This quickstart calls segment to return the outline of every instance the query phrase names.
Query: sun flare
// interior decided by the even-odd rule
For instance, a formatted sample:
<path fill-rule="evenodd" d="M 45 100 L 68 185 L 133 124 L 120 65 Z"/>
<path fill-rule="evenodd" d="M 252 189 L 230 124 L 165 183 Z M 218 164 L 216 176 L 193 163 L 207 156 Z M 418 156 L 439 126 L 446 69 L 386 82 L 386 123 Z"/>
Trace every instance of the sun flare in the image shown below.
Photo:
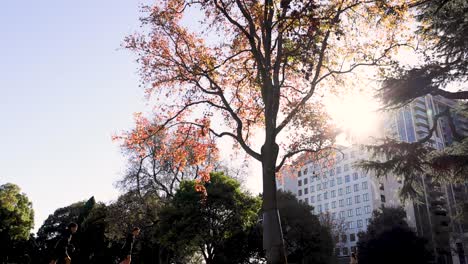
<path fill-rule="evenodd" d="M 380 125 L 381 119 L 378 111 L 379 107 L 379 104 L 373 96 L 367 93 L 361 92 L 355 92 L 333 97 L 326 101 L 327 110 L 331 117 L 333 122 L 345 135 L 359 141 L 366 140 L 370 137 L 377 136 L 380 130 Z"/>

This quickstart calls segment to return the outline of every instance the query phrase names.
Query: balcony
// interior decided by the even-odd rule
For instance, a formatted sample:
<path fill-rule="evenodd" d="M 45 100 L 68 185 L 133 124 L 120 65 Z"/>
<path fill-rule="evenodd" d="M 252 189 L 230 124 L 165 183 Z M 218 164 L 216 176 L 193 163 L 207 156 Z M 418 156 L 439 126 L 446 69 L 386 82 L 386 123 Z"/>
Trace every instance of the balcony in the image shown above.
<path fill-rule="evenodd" d="M 427 119 L 422 117 L 416 117 L 415 122 L 417 126 L 423 126 L 427 128 L 429 128 L 429 125 Z"/>
<path fill-rule="evenodd" d="M 431 201 L 431 206 L 435 207 L 445 205 L 446 203 L 446 201 L 444 197 L 443 196 L 441 197 L 435 198 L 435 199 Z"/>
<path fill-rule="evenodd" d="M 414 101 L 414 107 L 415 109 L 419 109 L 425 111 L 426 107 L 426 105 L 424 99 L 419 98 Z"/>
<path fill-rule="evenodd" d="M 447 210 L 440 205 L 436 206 L 435 205 L 432 209 L 433 213 L 437 216 L 447 216 Z"/>
<path fill-rule="evenodd" d="M 414 111 L 414 113 L 417 118 L 419 117 L 425 119 L 426 119 L 428 115 L 427 114 L 425 110 L 420 110 L 418 109 Z"/>

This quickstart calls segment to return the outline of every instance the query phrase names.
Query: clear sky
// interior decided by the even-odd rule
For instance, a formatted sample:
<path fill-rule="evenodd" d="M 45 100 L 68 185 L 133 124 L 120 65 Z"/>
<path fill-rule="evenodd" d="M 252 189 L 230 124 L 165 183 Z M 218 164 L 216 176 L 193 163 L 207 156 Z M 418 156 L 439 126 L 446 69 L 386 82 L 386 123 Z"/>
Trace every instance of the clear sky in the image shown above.
<path fill-rule="evenodd" d="M 131 53 L 121 48 L 122 38 L 139 29 L 139 8 L 141 1 L 133 0 L 82 0 L 78 1 L 58 0 L 2 1 L 0 12 L 0 162 L 0 184 L 11 182 L 19 185 L 32 201 L 36 214 L 36 229 L 42 225 L 44 219 L 56 209 L 77 201 L 86 199 L 93 195 L 99 200 L 108 201 L 119 195 L 113 184 L 120 176 L 125 166 L 117 144 L 111 141 L 111 134 L 132 126 L 132 113 L 143 110 L 145 105 L 142 88 L 138 87 L 137 66 Z"/>
<path fill-rule="evenodd" d="M 35 231 L 39 228 L 47 217 L 56 209 L 93 196 L 98 200 L 108 202 L 117 197 L 119 192 L 113 185 L 121 177 L 125 167 L 125 160 L 120 153 L 118 145 L 111 141 L 111 135 L 130 128 L 133 124 L 132 113 L 146 110 L 143 88 L 139 87 L 137 66 L 131 53 L 120 46 L 124 37 L 140 29 L 139 17 L 142 0 L 83 0 L 79 1 L 59 0 L 4 1 L 0 10 L 0 184 L 11 182 L 19 185 L 32 201 L 36 215 Z M 244 183 L 255 194 L 261 190 L 261 171 L 258 162 L 253 162 Z M 337 120 L 345 120 L 352 116 L 363 116 L 370 108 L 343 107 L 335 109 Z M 185 22 L 194 28 L 200 15 L 195 12 L 190 14 Z M 348 97 L 354 106 L 361 96 Z M 228 156 L 229 152 L 224 144 L 222 152 Z M 366 124 L 357 124 L 360 129 Z M 343 105 L 335 102 L 331 105 Z"/>

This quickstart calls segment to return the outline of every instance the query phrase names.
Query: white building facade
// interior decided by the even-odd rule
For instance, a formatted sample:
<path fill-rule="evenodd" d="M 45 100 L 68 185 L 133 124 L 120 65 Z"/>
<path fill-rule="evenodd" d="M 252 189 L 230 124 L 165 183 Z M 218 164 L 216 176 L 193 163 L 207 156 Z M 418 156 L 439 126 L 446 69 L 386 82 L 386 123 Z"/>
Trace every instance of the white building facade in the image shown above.
<path fill-rule="evenodd" d="M 283 177 L 277 181 L 278 189 L 294 193 L 298 199 L 314 207 L 314 213 L 318 215 L 328 213 L 336 224 L 344 224 L 344 233 L 337 238 L 335 252 L 338 256 L 349 256 L 352 252 L 356 252 L 357 234 L 366 229 L 373 211 L 383 206 L 396 206 L 400 205 L 397 192 L 400 185 L 395 179 L 384 180 L 378 180 L 372 175 L 357 169 L 353 166 L 357 161 L 368 158 L 368 153 L 356 145 L 352 147 L 342 148 L 335 158 L 325 166 L 321 166 L 322 162 L 309 162 L 300 168 L 293 170 L 290 167 Z M 408 221 L 412 220 L 410 215 Z"/>

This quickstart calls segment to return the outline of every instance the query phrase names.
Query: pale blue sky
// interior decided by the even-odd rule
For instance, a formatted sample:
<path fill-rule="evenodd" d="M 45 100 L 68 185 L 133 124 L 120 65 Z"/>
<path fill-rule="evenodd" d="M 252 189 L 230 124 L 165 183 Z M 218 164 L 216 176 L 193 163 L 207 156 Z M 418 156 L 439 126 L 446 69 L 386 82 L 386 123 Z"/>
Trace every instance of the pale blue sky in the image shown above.
<path fill-rule="evenodd" d="M 0 184 L 11 182 L 18 184 L 33 202 L 36 215 L 36 229 L 42 224 L 43 220 L 57 208 L 95 195 L 96 199 L 107 201 L 116 197 L 118 193 L 113 184 L 120 176 L 125 164 L 116 143 L 111 141 L 111 134 L 132 126 L 132 112 L 144 110 L 143 88 L 138 87 L 138 77 L 133 54 L 121 48 L 122 38 L 139 29 L 139 8 L 141 1 L 133 0 L 83 0 L 79 1 L 59 0 L 2 1 L 0 12 L 0 125 Z"/>

